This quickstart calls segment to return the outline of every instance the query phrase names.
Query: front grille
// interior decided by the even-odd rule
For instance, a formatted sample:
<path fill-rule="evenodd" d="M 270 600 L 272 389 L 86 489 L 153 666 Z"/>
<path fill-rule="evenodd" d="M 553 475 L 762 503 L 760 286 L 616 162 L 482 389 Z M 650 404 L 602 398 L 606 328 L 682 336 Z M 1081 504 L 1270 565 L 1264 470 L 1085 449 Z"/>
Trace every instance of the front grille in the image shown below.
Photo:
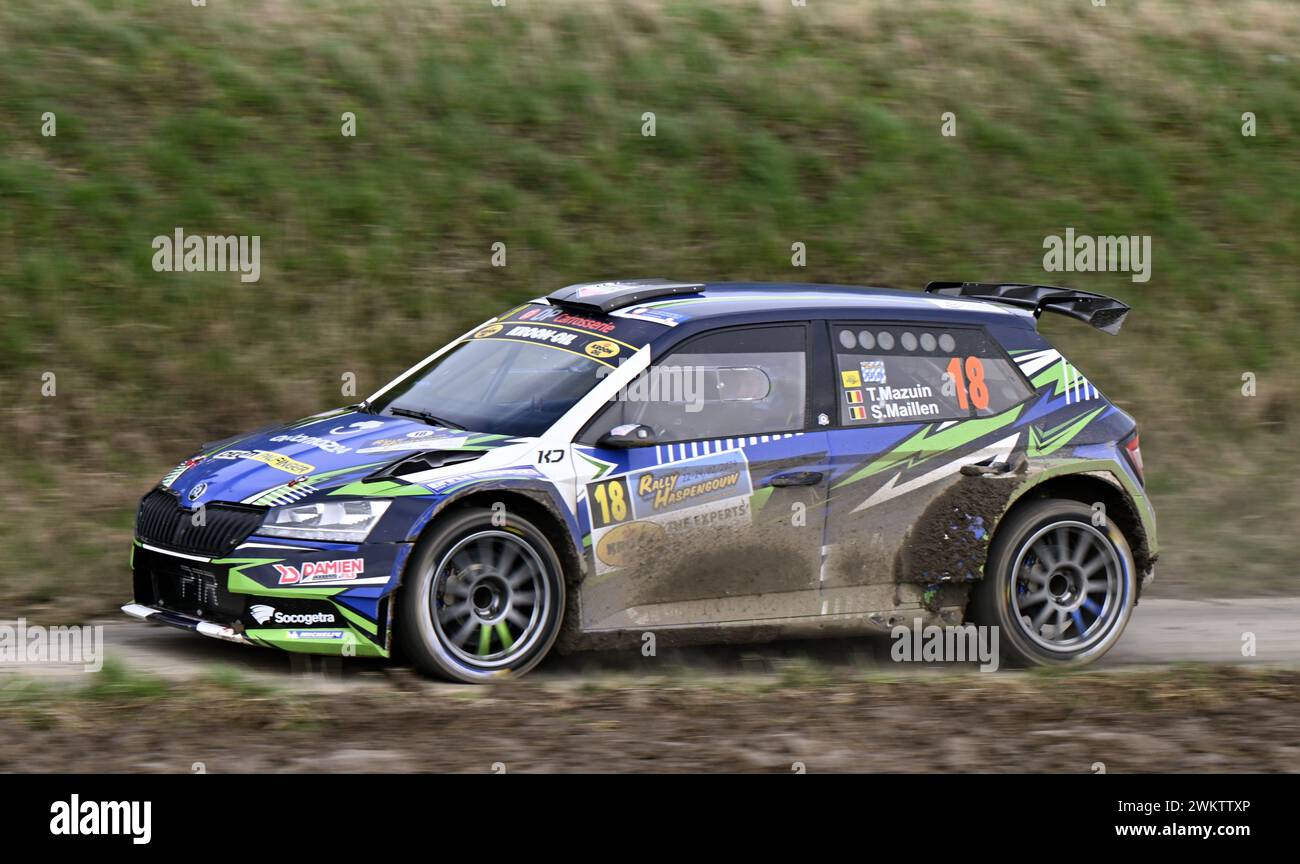
<path fill-rule="evenodd" d="M 194 524 L 196 511 L 184 509 L 175 495 L 160 488 L 147 495 L 141 502 L 137 518 L 136 533 L 142 541 L 180 551 L 211 557 L 219 557 L 228 554 L 259 527 L 266 512 L 265 508 L 217 503 L 205 505 L 203 524 Z"/>
<path fill-rule="evenodd" d="M 206 564 L 191 562 L 158 552 L 143 549 L 136 552 L 135 559 L 136 601 L 197 617 L 229 624 L 239 621 L 244 607 L 243 598 L 230 593 L 225 586 L 226 575 Z"/>
<path fill-rule="evenodd" d="M 237 621 L 243 609 L 243 603 L 228 592 L 220 583 L 220 578 L 217 574 L 199 571 L 182 565 L 175 568 L 155 568 L 152 572 L 155 580 L 157 599 L 159 606 L 188 614 L 225 621 Z"/>

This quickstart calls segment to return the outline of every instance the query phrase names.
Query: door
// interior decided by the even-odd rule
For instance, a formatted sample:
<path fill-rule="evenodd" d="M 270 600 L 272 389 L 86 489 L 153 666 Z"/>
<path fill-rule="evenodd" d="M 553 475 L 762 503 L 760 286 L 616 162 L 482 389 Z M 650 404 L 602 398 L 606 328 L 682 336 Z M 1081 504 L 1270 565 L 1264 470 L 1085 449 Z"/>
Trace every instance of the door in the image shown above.
<path fill-rule="evenodd" d="M 584 629 L 599 630 L 737 622 L 811 614 L 815 609 L 829 467 L 826 434 L 807 428 L 810 394 L 807 323 L 729 328 L 691 338 L 636 378 L 580 435 L 575 457 L 597 465 L 598 475 L 581 489 L 579 507 L 590 571 L 581 589 Z M 600 439 L 614 428 L 637 423 L 653 431 L 653 445 L 624 448 L 601 446 Z"/>
<path fill-rule="evenodd" d="M 976 579 L 998 505 L 994 484 L 960 487 L 962 467 L 977 463 L 1006 463 L 1020 438 L 1018 418 L 1033 390 L 1001 347 L 979 327 L 869 322 L 834 322 L 829 325 L 829 348 L 834 362 L 825 365 L 839 404 L 828 432 L 833 470 L 828 511 L 825 598 L 828 612 L 857 613 L 914 605 L 927 588 Z"/>

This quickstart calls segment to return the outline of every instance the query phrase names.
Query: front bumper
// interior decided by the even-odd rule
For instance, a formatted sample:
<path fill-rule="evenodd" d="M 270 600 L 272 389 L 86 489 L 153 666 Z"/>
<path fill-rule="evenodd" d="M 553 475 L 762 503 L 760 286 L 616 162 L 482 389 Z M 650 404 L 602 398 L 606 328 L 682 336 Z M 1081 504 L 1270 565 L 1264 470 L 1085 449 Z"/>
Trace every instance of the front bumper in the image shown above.
<path fill-rule="evenodd" d="M 121 609 L 134 618 L 187 630 L 233 643 L 273 647 L 295 652 L 343 656 L 388 657 L 391 649 L 391 597 L 410 544 L 370 544 L 355 546 L 269 542 L 257 539 L 245 543 L 226 557 L 211 558 L 164 548 L 136 539 L 132 549 L 133 601 Z"/>
<path fill-rule="evenodd" d="M 121 607 L 121 611 L 130 616 L 153 623 L 158 623 L 196 632 L 202 635 L 246 645 L 257 645 L 231 627 L 168 610 L 151 607 L 135 603 L 129 603 Z"/>

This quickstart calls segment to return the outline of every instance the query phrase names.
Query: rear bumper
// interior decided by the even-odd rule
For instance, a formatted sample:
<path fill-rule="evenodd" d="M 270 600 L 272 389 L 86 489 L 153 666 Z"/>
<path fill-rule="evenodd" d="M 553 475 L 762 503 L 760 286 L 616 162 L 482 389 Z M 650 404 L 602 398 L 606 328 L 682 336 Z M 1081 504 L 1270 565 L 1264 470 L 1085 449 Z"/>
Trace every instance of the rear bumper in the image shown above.
<path fill-rule="evenodd" d="M 257 645 L 231 627 L 176 612 L 135 603 L 129 603 L 121 607 L 121 611 L 132 617 L 153 623 L 162 624 L 199 633 L 209 637 L 246 645 Z"/>

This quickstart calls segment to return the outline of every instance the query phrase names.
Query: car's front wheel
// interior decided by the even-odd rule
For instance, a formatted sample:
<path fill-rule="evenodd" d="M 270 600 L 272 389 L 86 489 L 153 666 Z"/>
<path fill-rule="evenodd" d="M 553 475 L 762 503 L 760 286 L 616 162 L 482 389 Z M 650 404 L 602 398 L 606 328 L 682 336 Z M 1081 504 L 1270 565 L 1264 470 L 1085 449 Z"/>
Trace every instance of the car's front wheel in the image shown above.
<path fill-rule="evenodd" d="M 1011 512 L 997 531 L 989 552 L 983 580 L 973 591 L 969 619 L 980 625 L 998 627 L 1002 657 L 1018 665 L 1082 665 L 1101 657 L 1118 641 L 1128 622 L 1135 602 L 1137 583 L 1133 556 L 1123 532 L 1109 519 L 1095 525 L 1093 511 L 1083 502 L 1053 499 L 1030 503 Z"/>
<path fill-rule="evenodd" d="M 462 682 L 476 683 L 507 674 L 519 675 L 534 667 L 545 656 L 559 633 L 565 601 L 564 581 L 560 559 L 543 533 L 528 521 L 512 514 L 507 525 L 494 525 L 492 511 L 476 508 L 453 513 L 424 537 L 414 550 L 399 597 L 397 638 L 404 654 L 424 672 Z"/>

